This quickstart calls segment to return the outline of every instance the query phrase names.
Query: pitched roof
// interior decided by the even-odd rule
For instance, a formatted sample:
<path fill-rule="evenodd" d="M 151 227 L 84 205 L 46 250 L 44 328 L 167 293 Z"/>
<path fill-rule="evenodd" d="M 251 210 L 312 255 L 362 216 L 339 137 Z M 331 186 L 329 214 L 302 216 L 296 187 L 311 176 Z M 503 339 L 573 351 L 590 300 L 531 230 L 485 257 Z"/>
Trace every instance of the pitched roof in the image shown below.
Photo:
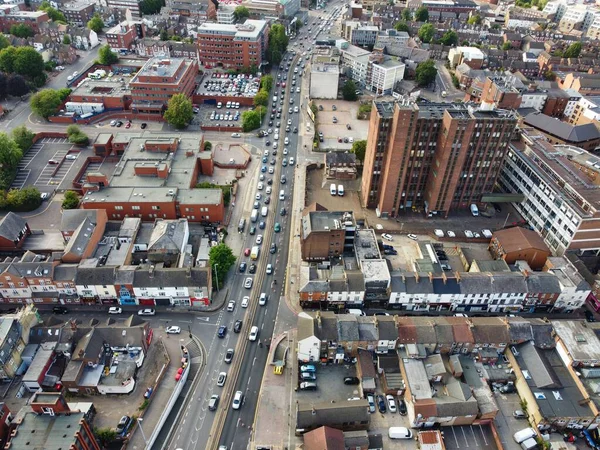
<path fill-rule="evenodd" d="M 472 321 L 472 331 L 474 339 L 477 344 L 494 343 L 508 343 L 510 338 L 508 325 L 503 318 L 493 317 L 483 317 L 476 320 L 477 321 Z"/>
<path fill-rule="evenodd" d="M 76 285 L 82 286 L 85 285 L 114 285 L 115 273 L 115 268 L 106 266 L 98 267 L 82 267 L 80 266 L 76 272 L 75 281 Z"/>
<path fill-rule="evenodd" d="M 19 241 L 21 236 L 20 237 L 20 233 L 27 225 L 27 221 L 23 218 L 12 212 L 10 212 L 0 219 L 0 236 L 8 240 L 13 241 Z"/>
<path fill-rule="evenodd" d="M 541 237 L 537 232 L 520 227 L 513 227 L 506 229 L 500 230 L 493 232 L 493 237 L 497 239 L 506 253 L 519 252 L 526 249 L 534 249 L 546 252 L 550 255 L 550 251 Z"/>
<path fill-rule="evenodd" d="M 524 119 L 524 123 L 540 130 L 546 133 L 568 142 L 578 143 L 600 138 L 600 133 L 594 124 L 591 123 L 579 125 L 571 125 L 554 118 L 538 112 L 527 115 Z"/>
<path fill-rule="evenodd" d="M 345 450 L 344 437 L 344 433 L 340 430 L 325 426 L 318 428 L 303 435 L 304 445 L 305 450 Z"/>
<path fill-rule="evenodd" d="M 134 286 L 139 287 L 154 287 L 158 286 L 165 287 L 182 287 L 195 286 L 204 287 L 208 285 L 208 269 L 204 268 L 185 268 L 155 268 L 152 274 L 149 270 L 139 269 L 135 271 L 134 280 Z"/>

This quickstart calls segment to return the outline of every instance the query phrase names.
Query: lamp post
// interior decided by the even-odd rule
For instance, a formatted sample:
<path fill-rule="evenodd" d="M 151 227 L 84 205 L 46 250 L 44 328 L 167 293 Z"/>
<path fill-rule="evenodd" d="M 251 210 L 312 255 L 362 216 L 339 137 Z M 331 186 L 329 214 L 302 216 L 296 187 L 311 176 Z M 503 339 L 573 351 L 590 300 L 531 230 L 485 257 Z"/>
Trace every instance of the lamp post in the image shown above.
<path fill-rule="evenodd" d="M 142 426 L 143 418 L 138 418 L 137 421 L 138 419 L 139 428 L 141 432 L 143 438 L 146 445 L 146 446 L 148 445 L 148 441 L 147 440 L 144 432 Z"/>
<path fill-rule="evenodd" d="M 219 288 L 218 275 L 217 266 L 218 268 L 218 263 L 215 263 L 214 265 L 216 281 L 217 292 L 219 293 Z"/>

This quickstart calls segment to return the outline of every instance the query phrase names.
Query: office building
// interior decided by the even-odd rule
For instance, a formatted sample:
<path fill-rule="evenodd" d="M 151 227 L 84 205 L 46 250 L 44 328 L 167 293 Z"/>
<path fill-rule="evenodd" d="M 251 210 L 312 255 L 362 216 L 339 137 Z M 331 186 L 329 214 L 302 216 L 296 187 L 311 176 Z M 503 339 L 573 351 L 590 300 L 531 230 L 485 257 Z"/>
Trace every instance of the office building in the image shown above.
<path fill-rule="evenodd" d="M 491 193 L 502 166 L 509 142 L 516 126 L 516 119 L 513 113 L 459 104 L 432 104 L 418 105 L 413 103 L 375 102 L 371 114 L 361 193 L 363 206 L 376 209 L 378 214 L 387 217 L 396 217 L 399 213 L 411 210 L 439 216 L 447 217 L 452 209 L 467 209 L 471 203 L 479 203 L 483 193 Z"/>
<path fill-rule="evenodd" d="M 39 32 L 41 24 L 50 21 L 49 17 L 47 13 L 43 11 L 21 11 L 17 5 L 4 5 L 0 10 L 0 27 L 1 31 L 8 33 L 12 25 L 25 25 L 31 28 L 35 34 Z"/>
<path fill-rule="evenodd" d="M 140 6 L 141 0 L 107 0 L 107 5 L 109 9 L 114 9 L 119 10 L 124 14 L 128 9 L 132 16 L 139 19 L 141 17 L 140 10 Z"/>

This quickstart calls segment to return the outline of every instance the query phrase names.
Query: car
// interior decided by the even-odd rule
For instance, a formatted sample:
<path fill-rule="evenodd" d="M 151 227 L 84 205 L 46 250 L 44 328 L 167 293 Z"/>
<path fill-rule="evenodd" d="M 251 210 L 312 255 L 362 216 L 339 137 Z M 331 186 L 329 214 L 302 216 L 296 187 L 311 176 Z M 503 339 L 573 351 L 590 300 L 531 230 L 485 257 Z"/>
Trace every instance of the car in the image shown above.
<path fill-rule="evenodd" d="M 256 341 L 258 336 L 259 330 L 257 326 L 252 326 L 252 327 L 249 333 L 249 341 L 253 341 L 252 342 Z"/>
<path fill-rule="evenodd" d="M 349 385 L 358 385 L 360 382 L 359 378 L 355 377 L 344 377 L 344 381 L 343 379 L 344 384 Z"/>
<path fill-rule="evenodd" d="M 418 240 L 418 236 L 414 234 L 408 234 L 407 237 L 412 240 Z"/>
<path fill-rule="evenodd" d="M 279 222 L 276 222 L 274 226 L 274 232 L 278 233 L 279 232 L 281 231 L 281 226 Z"/>
<path fill-rule="evenodd" d="M 258 236 L 257 234 L 256 240 L 256 244 L 259 245 L 262 243 L 263 237 L 263 236 L 259 234 Z"/>
<path fill-rule="evenodd" d="M 302 365 L 300 368 L 300 372 L 308 372 L 312 373 L 316 372 L 316 367 L 313 365 Z"/>
<path fill-rule="evenodd" d="M 236 391 L 236 392 L 232 401 L 232 409 L 237 410 L 239 410 L 242 404 L 243 400 L 243 395 L 242 391 Z"/>
<path fill-rule="evenodd" d="M 402 415 L 406 415 L 407 413 L 407 407 L 405 402 L 403 399 L 399 399 L 398 404 L 398 410 L 401 416 Z"/>
<path fill-rule="evenodd" d="M 389 410 L 391 413 L 395 413 L 397 410 L 395 401 L 393 396 L 391 395 L 387 395 L 386 398 Z"/>
<path fill-rule="evenodd" d="M 266 225 L 267 224 L 263 221 L 260 221 L 259 224 L 259 229 L 265 229 Z"/>
<path fill-rule="evenodd" d="M 232 348 L 228 348 L 230 349 L 227 349 L 224 359 L 224 361 L 226 364 L 230 364 L 232 362 L 234 354 L 234 349 Z"/>
<path fill-rule="evenodd" d="M 243 323 L 243 321 L 239 319 L 235 321 L 233 331 L 234 329 L 234 333 L 239 333 L 241 330 Z"/>
<path fill-rule="evenodd" d="M 147 308 L 138 311 L 138 315 L 143 316 L 154 316 L 156 313 L 155 309 Z"/>
<path fill-rule="evenodd" d="M 529 416 L 522 410 L 516 410 L 514 411 L 513 412 L 513 417 L 516 419 L 525 419 Z"/>
<path fill-rule="evenodd" d="M 122 308 L 118 307 L 110 307 L 108 310 L 108 314 L 120 314 L 123 312 Z"/>
<path fill-rule="evenodd" d="M 214 411 L 217 409 L 219 401 L 219 395 L 213 394 L 215 395 L 212 395 L 209 401 L 209 405 L 208 408 L 210 411 Z"/>
<path fill-rule="evenodd" d="M 180 334 L 181 332 L 181 328 L 178 326 L 170 326 L 165 329 L 165 332 L 168 334 Z"/>
<path fill-rule="evenodd" d="M 257 268 L 256 264 L 252 263 L 249 268 L 249 272 L 250 274 L 254 274 L 256 272 L 256 268 Z"/>
<path fill-rule="evenodd" d="M 68 313 L 68 309 L 66 307 L 62 306 L 54 306 L 52 310 L 54 314 L 66 314 Z"/>
<path fill-rule="evenodd" d="M 268 172 L 270 174 L 274 174 L 274 167 L 270 166 L 269 165 Z"/>
<path fill-rule="evenodd" d="M 377 395 L 377 404 L 378 408 L 381 413 L 385 413 L 387 410 L 385 401 L 383 395 Z"/>
<path fill-rule="evenodd" d="M 281 216 L 285 216 L 287 212 L 286 209 L 287 208 L 281 208 L 280 213 Z"/>
<path fill-rule="evenodd" d="M 257 193 L 255 196 L 255 200 L 260 201 L 262 199 L 262 195 L 261 193 Z"/>
<path fill-rule="evenodd" d="M 309 381 L 310 382 L 304 382 L 300 383 L 299 389 L 302 390 L 317 390 L 317 384 Z"/>
<path fill-rule="evenodd" d="M 453 238 L 456 237 L 456 234 L 452 231 L 451 230 L 447 231 L 448 238 L 449 237 Z"/>
<path fill-rule="evenodd" d="M 253 279 L 249 277 L 247 278 L 246 278 L 244 282 L 244 287 L 247 289 L 252 289 Z"/>
<path fill-rule="evenodd" d="M 239 271 L 240 273 L 244 273 L 245 272 L 247 267 L 247 263 L 245 262 L 241 262 L 239 266 Z"/>
<path fill-rule="evenodd" d="M 286 146 L 283 151 L 283 155 L 288 155 L 288 149 Z"/>
<path fill-rule="evenodd" d="M 280 183 L 283 184 L 287 183 L 286 182 L 286 178 L 285 175 L 282 175 L 280 179 Z"/>
<path fill-rule="evenodd" d="M 269 250 L 271 254 L 272 254 L 276 253 L 277 249 L 277 247 L 275 243 L 272 243 L 270 247 L 270 250 Z"/>
<path fill-rule="evenodd" d="M 223 325 L 218 328 L 218 332 L 217 334 L 219 338 L 224 338 L 227 332 L 227 326 Z"/>
<path fill-rule="evenodd" d="M 595 318 L 593 313 L 590 311 L 585 309 L 584 314 L 587 322 L 595 322 Z"/>
<path fill-rule="evenodd" d="M 393 241 L 393 237 L 390 234 L 384 233 L 380 236 L 384 239 L 388 241 Z"/>
<path fill-rule="evenodd" d="M 473 238 L 473 236 L 474 236 L 472 231 L 468 230 L 464 230 L 465 236 L 468 238 Z"/>
<path fill-rule="evenodd" d="M 133 422 L 130 416 L 125 415 L 121 417 L 115 430 L 118 435 L 122 436 L 126 434 Z"/>
<path fill-rule="evenodd" d="M 226 381 L 227 377 L 227 373 L 225 372 L 220 372 L 217 382 L 217 386 L 222 387 L 223 387 Z"/>
<path fill-rule="evenodd" d="M 48 161 L 48 164 L 55 165 L 59 164 L 59 161 L 57 161 L 52 159 Z"/>
<path fill-rule="evenodd" d="M 273 268 L 272 264 L 268 263 L 270 264 L 267 264 L 266 270 L 266 274 L 269 275 L 273 273 Z"/>
<path fill-rule="evenodd" d="M 235 302 L 236 301 L 232 300 L 228 302 L 227 311 L 229 312 L 233 312 L 235 309 Z"/>
<path fill-rule="evenodd" d="M 259 201 L 255 201 L 253 205 L 253 209 L 258 209 L 260 208 L 260 204 Z"/>
<path fill-rule="evenodd" d="M 267 293 L 261 293 L 259 299 L 259 305 L 262 306 L 266 305 L 268 298 L 266 294 Z"/>
<path fill-rule="evenodd" d="M 142 123 L 141 125 L 141 129 L 145 129 L 147 127 L 147 123 Z"/>
<path fill-rule="evenodd" d="M 243 308 L 247 308 L 249 304 L 249 300 L 250 300 L 249 296 L 244 296 L 241 302 L 241 307 Z"/>
<path fill-rule="evenodd" d="M 125 126 L 126 129 L 129 129 L 131 126 L 131 122 L 127 122 Z"/>
<path fill-rule="evenodd" d="M 261 172 L 265 173 L 267 170 L 267 166 L 262 166 L 261 168 Z"/>
<path fill-rule="evenodd" d="M 413 436 L 412 431 L 405 427 L 390 427 L 388 431 L 388 435 L 390 439 L 412 439 Z"/>
<path fill-rule="evenodd" d="M 244 253 L 244 254 L 247 258 L 251 253 L 251 249 L 249 248 L 245 248 Z M 252 232 L 251 234 L 253 234 Z"/>
<path fill-rule="evenodd" d="M 123 122 L 119 120 L 118 122 L 117 120 L 116 127 L 121 127 L 123 124 Z"/>

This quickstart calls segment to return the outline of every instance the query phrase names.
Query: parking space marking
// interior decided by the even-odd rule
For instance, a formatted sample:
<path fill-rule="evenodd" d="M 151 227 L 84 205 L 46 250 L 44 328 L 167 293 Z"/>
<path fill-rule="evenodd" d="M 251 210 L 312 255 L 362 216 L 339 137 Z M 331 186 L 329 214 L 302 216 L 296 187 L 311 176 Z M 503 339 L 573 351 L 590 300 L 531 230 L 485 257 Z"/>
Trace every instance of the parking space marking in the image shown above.
<path fill-rule="evenodd" d="M 483 439 L 486 446 L 488 445 L 487 439 L 486 439 L 484 430 L 483 429 L 480 424 L 479 427 L 479 428 L 482 434 Z"/>

